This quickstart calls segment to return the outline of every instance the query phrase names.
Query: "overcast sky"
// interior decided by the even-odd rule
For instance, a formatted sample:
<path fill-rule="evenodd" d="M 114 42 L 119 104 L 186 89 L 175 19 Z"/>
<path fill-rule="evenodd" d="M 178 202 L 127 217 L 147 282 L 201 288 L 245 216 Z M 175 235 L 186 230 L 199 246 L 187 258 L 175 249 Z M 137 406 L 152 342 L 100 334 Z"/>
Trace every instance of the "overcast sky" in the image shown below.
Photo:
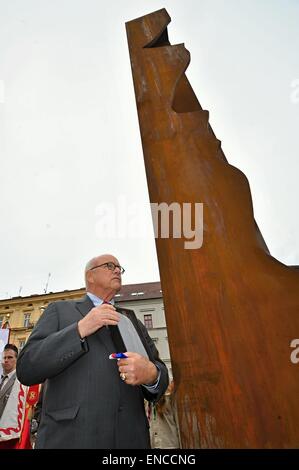
<path fill-rule="evenodd" d="M 0 298 L 43 293 L 50 272 L 48 291 L 81 288 L 83 284 L 82 270 L 87 260 L 97 253 L 114 252 L 126 270 L 123 283 L 134 283 L 160 280 L 148 204 L 148 195 L 124 22 L 165 7 L 173 20 L 168 28 L 171 44 L 184 43 L 192 55 L 187 75 L 203 108 L 210 111 L 210 122 L 230 163 L 240 168 L 248 177 L 251 187 L 256 220 L 273 256 L 287 264 L 299 264 L 298 172 L 299 76 L 299 1 L 293 0 L 124 0 L 0 0 L 0 149 L 1 167 Z M 103 215 L 108 208 L 115 220 L 111 227 L 103 227 Z M 147 235 L 134 236 L 134 226 L 145 228 Z"/>

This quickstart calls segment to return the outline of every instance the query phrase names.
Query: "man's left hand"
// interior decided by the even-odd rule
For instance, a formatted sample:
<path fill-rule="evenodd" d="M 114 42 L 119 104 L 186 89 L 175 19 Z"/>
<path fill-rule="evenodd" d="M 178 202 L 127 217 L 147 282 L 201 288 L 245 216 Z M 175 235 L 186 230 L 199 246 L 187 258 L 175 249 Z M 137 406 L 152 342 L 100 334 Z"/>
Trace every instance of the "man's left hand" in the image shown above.
<path fill-rule="evenodd" d="M 124 377 L 125 382 L 130 385 L 151 385 L 155 383 L 157 379 L 158 375 L 158 371 L 155 365 L 148 359 L 141 355 L 137 353 L 131 352 L 125 352 L 128 358 L 118 360 L 117 364 L 119 369 L 120 374 Z"/>

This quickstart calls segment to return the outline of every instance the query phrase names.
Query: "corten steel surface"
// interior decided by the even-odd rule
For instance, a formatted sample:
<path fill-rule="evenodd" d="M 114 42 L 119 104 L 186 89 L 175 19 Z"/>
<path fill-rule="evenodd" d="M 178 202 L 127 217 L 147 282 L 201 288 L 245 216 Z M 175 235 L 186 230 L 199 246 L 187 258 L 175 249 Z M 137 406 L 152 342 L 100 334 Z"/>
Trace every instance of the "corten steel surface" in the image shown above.
<path fill-rule="evenodd" d="M 299 366 L 290 361 L 290 340 L 299 337 L 299 273 L 274 259 L 269 254 L 254 219 L 249 184 L 244 174 L 238 169 L 228 164 L 217 139 L 208 123 L 208 112 L 202 110 L 191 87 L 184 74 L 191 57 L 183 44 L 170 46 L 166 28 L 171 19 L 164 9 L 126 23 L 127 33 L 149 191 L 151 202 L 204 202 L 204 230 L 203 247 L 195 250 L 184 248 L 185 239 L 156 239 L 172 362 L 174 366 L 174 377 L 178 386 L 178 408 L 183 448 L 268 448 L 299 447 Z"/>

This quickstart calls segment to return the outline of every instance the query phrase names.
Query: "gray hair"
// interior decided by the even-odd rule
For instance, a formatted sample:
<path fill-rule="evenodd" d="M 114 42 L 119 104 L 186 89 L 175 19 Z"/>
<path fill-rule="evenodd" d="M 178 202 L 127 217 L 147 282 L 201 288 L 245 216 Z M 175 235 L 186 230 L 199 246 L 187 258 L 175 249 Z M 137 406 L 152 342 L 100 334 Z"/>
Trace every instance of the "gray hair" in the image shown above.
<path fill-rule="evenodd" d="M 85 278 L 85 285 L 87 288 L 87 272 L 94 266 L 96 259 L 96 257 L 94 257 L 88 261 L 85 267 L 85 272 L 84 270 Z"/>

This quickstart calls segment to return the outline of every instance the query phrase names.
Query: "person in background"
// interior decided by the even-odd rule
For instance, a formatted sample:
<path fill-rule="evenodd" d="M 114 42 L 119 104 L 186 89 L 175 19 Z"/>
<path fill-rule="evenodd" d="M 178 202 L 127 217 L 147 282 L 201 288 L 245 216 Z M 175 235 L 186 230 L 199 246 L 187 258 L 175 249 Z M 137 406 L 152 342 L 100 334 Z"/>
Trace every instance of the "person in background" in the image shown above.
<path fill-rule="evenodd" d="M 22 415 L 25 411 L 26 393 L 27 389 L 21 385 L 16 376 L 16 368 L 18 353 L 18 349 L 12 342 L 5 345 L 2 356 L 2 372 L 0 384 L 0 449 L 16 448 L 21 434 Z"/>
<path fill-rule="evenodd" d="M 180 442 L 179 429 L 178 425 L 177 412 L 175 403 L 174 382 L 172 379 L 164 395 L 160 398 L 158 402 L 154 404 L 150 403 L 146 405 L 150 428 L 151 448 L 169 449 L 177 449 L 181 447 Z"/>
<path fill-rule="evenodd" d="M 18 348 L 13 344 L 9 343 L 5 345 L 2 357 L 2 368 L 3 372 L 1 376 L 0 389 L 0 418 L 1 418 L 7 403 L 9 397 L 16 379 L 16 366 L 18 354 Z"/>

